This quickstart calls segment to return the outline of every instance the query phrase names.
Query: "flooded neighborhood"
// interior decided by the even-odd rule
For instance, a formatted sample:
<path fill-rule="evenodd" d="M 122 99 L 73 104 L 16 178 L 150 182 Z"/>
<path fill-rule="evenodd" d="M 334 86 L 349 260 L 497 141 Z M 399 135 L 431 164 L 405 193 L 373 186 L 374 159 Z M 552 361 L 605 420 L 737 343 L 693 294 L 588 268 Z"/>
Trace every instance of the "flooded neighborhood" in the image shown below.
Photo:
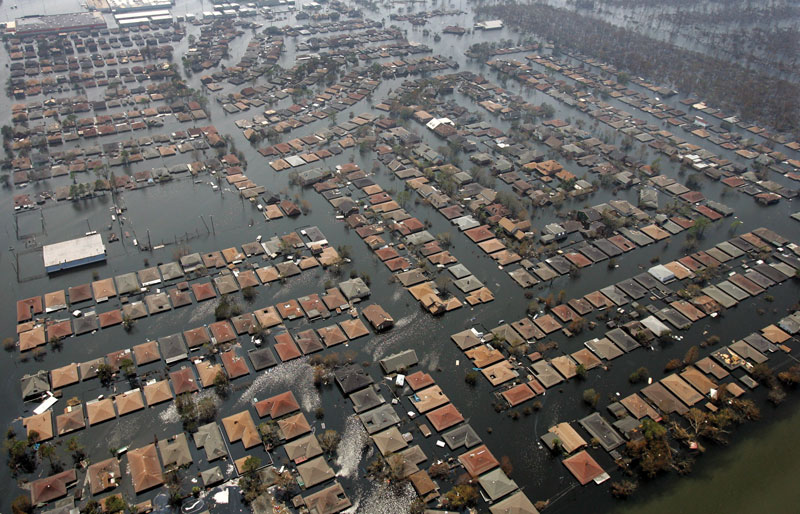
<path fill-rule="evenodd" d="M 793 2 L 605 0 L 584 1 L 346 0 L 6 0 L 0 3 L 3 27 L 2 164 L 1 268 L 8 290 L 0 299 L 5 438 L 0 511 L 17 514 L 262 513 L 503 513 L 796 511 L 798 451 L 791 443 L 800 423 L 800 210 L 796 203 L 800 184 L 800 6 Z"/>

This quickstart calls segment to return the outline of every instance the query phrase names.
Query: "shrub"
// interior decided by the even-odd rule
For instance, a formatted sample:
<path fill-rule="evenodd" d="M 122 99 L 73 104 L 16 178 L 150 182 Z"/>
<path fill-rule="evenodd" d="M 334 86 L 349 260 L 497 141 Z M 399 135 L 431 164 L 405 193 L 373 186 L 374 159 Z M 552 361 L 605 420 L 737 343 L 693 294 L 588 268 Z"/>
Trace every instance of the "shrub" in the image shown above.
<path fill-rule="evenodd" d="M 647 380 L 649 376 L 649 372 L 646 367 L 641 367 L 629 375 L 629 382 L 633 384 L 640 383 Z"/>
<path fill-rule="evenodd" d="M 623 499 L 627 498 L 635 492 L 638 487 L 638 483 L 627 480 L 622 480 L 611 483 L 610 490 L 612 495 L 616 498 Z"/>
<path fill-rule="evenodd" d="M 592 408 L 596 407 L 598 401 L 600 396 L 592 387 L 588 389 L 584 390 L 582 397 L 584 402 Z"/>

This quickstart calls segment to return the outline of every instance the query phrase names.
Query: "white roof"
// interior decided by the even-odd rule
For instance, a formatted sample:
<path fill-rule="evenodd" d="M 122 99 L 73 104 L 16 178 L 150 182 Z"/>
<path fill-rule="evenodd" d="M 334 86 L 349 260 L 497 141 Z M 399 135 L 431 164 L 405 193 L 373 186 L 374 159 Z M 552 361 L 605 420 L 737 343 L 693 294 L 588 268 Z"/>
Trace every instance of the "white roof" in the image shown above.
<path fill-rule="evenodd" d="M 650 274 L 661 282 L 664 283 L 668 282 L 676 278 L 674 273 L 667 268 L 663 265 L 659 264 L 650 268 L 647 272 Z"/>
<path fill-rule="evenodd" d="M 66 263 L 100 255 L 105 253 L 106 249 L 100 234 L 95 234 L 50 245 L 43 246 L 43 254 L 44 264 L 46 268 L 52 266 Z"/>

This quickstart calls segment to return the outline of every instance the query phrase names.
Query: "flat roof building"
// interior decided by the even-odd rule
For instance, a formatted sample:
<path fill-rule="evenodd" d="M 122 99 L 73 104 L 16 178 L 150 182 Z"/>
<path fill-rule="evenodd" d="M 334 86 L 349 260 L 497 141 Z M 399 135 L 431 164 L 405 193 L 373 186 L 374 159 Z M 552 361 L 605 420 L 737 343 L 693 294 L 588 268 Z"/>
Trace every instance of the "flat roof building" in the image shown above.
<path fill-rule="evenodd" d="M 174 4 L 174 0 L 106 0 L 110 11 L 114 13 L 119 13 L 137 11 L 159 9 L 170 9 Z"/>
<path fill-rule="evenodd" d="M 44 265 L 47 273 L 51 273 L 62 270 L 68 269 L 106 260 L 106 248 L 100 234 L 94 234 L 83 237 L 43 246 L 43 255 Z"/>
<path fill-rule="evenodd" d="M 29 16 L 18 18 L 13 22 L 7 25 L 7 32 L 15 33 L 19 37 L 53 33 L 72 32 L 96 29 L 104 29 L 108 26 L 100 13 L 88 12 L 79 12 L 54 15 L 49 15 Z"/>

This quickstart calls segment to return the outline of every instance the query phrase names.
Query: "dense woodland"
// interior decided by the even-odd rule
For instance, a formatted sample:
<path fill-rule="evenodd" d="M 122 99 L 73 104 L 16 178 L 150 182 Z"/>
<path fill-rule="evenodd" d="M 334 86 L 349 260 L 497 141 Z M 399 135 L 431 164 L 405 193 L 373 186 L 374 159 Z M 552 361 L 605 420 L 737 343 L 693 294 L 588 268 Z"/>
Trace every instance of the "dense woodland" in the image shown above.
<path fill-rule="evenodd" d="M 557 49 L 572 50 L 600 59 L 634 75 L 643 77 L 653 82 L 671 86 L 682 92 L 697 95 L 715 107 L 737 114 L 744 119 L 771 127 L 780 131 L 800 132 L 800 85 L 792 82 L 749 69 L 739 64 L 682 48 L 672 43 L 663 41 L 572 11 L 541 4 L 526 4 L 507 3 L 481 7 L 477 10 L 484 18 L 502 18 L 507 25 L 524 33 L 533 33 L 553 43 Z"/>

